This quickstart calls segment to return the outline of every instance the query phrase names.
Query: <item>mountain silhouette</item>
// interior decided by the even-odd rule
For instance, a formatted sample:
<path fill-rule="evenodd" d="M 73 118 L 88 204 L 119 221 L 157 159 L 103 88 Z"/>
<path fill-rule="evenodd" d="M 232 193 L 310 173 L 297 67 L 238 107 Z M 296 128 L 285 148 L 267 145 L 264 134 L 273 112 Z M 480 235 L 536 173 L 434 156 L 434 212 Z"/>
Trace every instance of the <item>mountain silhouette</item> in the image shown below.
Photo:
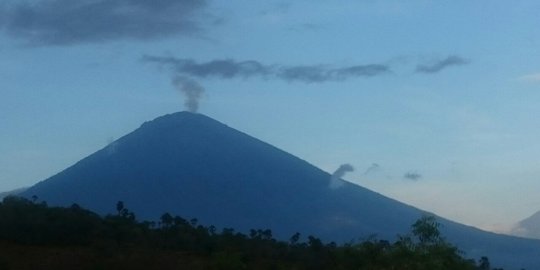
<path fill-rule="evenodd" d="M 141 219 L 156 220 L 165 212 L 188 218 L 197 218 L 201 223 L 244 232 L 250 229 L 271 229 L 275 236 L 281 239 L 287 239 L 296 232 L 319 237 L 327 241 L 343 242 L 376 235 L 382 239 L 394 240 L 396 235 L 408 232 L 411 224 L 426 212 L 374 192 L 355 184 L 346 182 L 338 188 L 330 188 L 330 175 L 307 162 L 201 114 L 180 112 L 163 116 L 145 123 L 139 128 L 61 172 L 39 183 L 22 193 L 26 197 L 36 196 L 50 205 L 70 206 L 73 202 L 101 214 L 114 213 L 117 200 L 122 202 Z M 540 241 L 494 234 L 439 218 L 443 226 L 442 231 L 449 241 L 459 246 L 471 258 L 489 256 L 495 266 L 511 267 L 532 269 L 540 266 Z"/>
<path fill-rule="evenodd" d="M 16 189 L 4 192 L 0 192 L 0 200 L 1 200 L 6 197 L 12 195 L 17 195 L 21 193 L 27 189 L 25 188 L 20 188 Z"/>
<path fill-rule="evenodd" d="M 517 223 L 512 229 L 512 234 L 519 236 L 531 238 L 540 239 L 540 211 L 538 211 L 531 216 Z"/>

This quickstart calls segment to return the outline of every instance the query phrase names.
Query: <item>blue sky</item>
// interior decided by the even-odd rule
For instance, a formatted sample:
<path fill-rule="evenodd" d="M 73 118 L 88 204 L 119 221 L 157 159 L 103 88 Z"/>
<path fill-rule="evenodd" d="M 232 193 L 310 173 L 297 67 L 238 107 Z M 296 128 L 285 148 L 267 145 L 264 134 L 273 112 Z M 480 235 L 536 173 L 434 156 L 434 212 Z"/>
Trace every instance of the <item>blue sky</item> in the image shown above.
<path fill-rule="evenodd" d="M 533 1 L 217 1 L 68 0 L 12 1 L 0 3 L 0 191 L 29 186 L 58 172 L 136 128 L 142 123 L 164 114 L 184 110 L 186 96 L 173 85 L 172 80 L 180 80 L 180 87 L 189 82 L 203 90 L 198 102 L 200 112 L 296 155 L 329 172 L 348 162 L 356 168 L 345 179 L 407 203 L 457 221 L 491 230 L 503 230 L 540 209 L 540 154 L 538 118 L 540 111 L 540 3 Z"/>

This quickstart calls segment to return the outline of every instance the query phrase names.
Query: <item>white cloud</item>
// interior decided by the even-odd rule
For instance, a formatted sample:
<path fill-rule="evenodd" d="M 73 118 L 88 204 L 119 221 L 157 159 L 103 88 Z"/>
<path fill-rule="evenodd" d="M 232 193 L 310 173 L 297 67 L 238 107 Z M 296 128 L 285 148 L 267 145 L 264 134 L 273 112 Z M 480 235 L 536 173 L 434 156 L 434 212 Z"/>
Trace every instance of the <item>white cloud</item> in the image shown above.
<path fill-rule="evenodd" d="M 529 82 L 540 83 L 540 73 L 533 73 L 535 74 L 530 74 L 519 77 L 518 80 L 524 82 Z"/>

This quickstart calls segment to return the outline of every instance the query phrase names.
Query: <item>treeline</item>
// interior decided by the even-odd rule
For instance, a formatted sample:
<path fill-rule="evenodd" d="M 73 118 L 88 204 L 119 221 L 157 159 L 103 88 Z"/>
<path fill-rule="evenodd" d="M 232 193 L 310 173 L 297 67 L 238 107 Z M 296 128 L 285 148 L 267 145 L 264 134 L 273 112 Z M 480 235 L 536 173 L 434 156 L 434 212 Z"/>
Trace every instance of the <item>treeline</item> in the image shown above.
<path fill-rule="evenodd" d="M 292 235 L 289 241 L 277 241 L 270 230 L 251 230 L 247 235 L 227 228 L 219 231 L 213 226 L 202 226 L 194 219 L 188 220 L 165 213 L 158 222 L 138 221 L 135 215 L 120 202 L 116 206 L 117 214 L 102 217 L 75 204 L 67 208 L 53 207 L 18 197 L 6 197 L 0 205 L 0 270 L 7 269 L 156 269 L 160 268 L 177 269 L 298 269 L 353 269 L 388 270 L 393 269 L 408 270 L 492 270 L 486 256 L 477 261 L 465 258 L 463 254 L 440 235 L 439 224 L 433 217 L 424 216 L 412 225 L 410 233 L 399 237 L 393 242 L 373 238 L 362 242 L 345 244 L 325 243 L 312 235 L 303 239 L 299 233 Z"/>

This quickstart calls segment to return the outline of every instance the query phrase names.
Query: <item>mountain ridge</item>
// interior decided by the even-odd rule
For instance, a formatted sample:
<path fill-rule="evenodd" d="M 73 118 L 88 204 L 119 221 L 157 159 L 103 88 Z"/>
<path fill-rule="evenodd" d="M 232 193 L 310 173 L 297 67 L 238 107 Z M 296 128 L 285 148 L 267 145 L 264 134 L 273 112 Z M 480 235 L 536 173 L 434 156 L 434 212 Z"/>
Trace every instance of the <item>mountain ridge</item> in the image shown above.
<path fill-rule="evenodd" d="M 23 192 L 28 188 L 24 187 L 21 187 L 23 188 L 19 188 L 3 192 L 0 192 L 0 200 L 1 200 L 6 197 L 11 195 L 15 195 L 15 196 Z"/>
<path fill-rule="evenodd" d="M 536 239 L 540 239 L 540 211 L 537 211 L 532 215 L 520 221 L 516 224 L 513 227 L 510 231 L 511 234 L 517 236 Z"/>
<path fill-rule="evenodd" d="M 121 200 L 142 219 L 157 220 L 162 213 L 167 212 L 189 218 L 197 218 L 203 223 L 245 231 L 254 228 L 269 228 L 281 239 L 287 238 L 296 232 L 315 235 L 324 239 L 343 242 L 375 234 L 384 239 L 395 238 L 396 234 L 407 232 L 413 222 L 426 212 L 349 182 L 336 189 L 329 188 L 330 175 L 301 159 L 206 116 L 187 112 L 180 112 L 159 117 L 143 124 L 137 129 L 59 173 L 31 187 L 22 195 L 29 197 L 35 195 L 53 205 L 68 205 L 75 203 L 101 214 L 112 213 L 116 202 Z M 505 266 L 530 255 L 540 248 L 540 241 L 529 240 L 483 232 L 475 228 L 459 224 L 440 218 L 443 227 L 443 234 L 474 258 L 486 255 Z M 517 267 L 540 266 L 540 259 Z"/>
<path fill-rule="evenodd" d="M 122 151 L 122 144 L 146 144 L 143 142 L 139 142 L 141 136 L 150 141 L 156 141 L 147 136 L 146 132 L 156 133 L 160 133 L 159 144 L 169 140 L 162 138 L 169 136 L 170 129 L 173 129 L 187 125 L 192 129 L 198 131 L 196 135 L 204 137 L 204 140 L 192 140 L 193 134 L 186 136 L 186 132 L 175 133 L 174 142 L 182 141 L 180 148 L 184 149 L 195 147 L 198 151 L 191 151 L 190 155 L 181 159 L 175 158 L 173 163 L 166 164 L 160 167 L 172 168 L 177 163 L 187 163 L 186 159 L 195 159 L 199 163 L 206 163 L 208 167 L 216 168 L 219 167 L 234 168 L 234 171 L 241 174 L 247 171 L 250 165 L 250 160 L 246 160 L 243 156 L 233 157 L 229 156 L 235 154 L 230 151 L 227 152 L 231 162 L 221 160 L 226 164 L 217 164 L 199 151 L 202 148 L 207 148 L 208 142 L 216 140 L 216 137 L 223 136 L 226 128 L 227 130 L 226 135 L 230 137 L 228 141 L 229 146 L 235 146 L 238 138 L 242 141 L 242 146 L 246 145 L 245 140 L 250 140 L 249 146 L 257 151 L 263 151 L 267 157 L 257 163 L 273 163 L 272 159 L 286 159 L 287 167 L 279 167 L 283 170 L 292 170 L 297 167 L 309 167 L 311 171 L 308 173 L 312 179 L 317 179 L 316 183 L 311 183 L 312 185 L 297 186 L 299 184 L 288 180 L 297 178 L 287 176 L 287 181 L 273 181 L 271 185 L 280 184 L 280 190 L 295 189 L 307 189 L 316 187 L 319 191 L 328 189 L 330 175 L 305 161 L 289 154 L 271 145 L 249 136 L 239 131 L 235 130 L 231 133 L 228 126 L 203 115 L 184 112 L 172 114 L 159 117 L 152 121 L 146 122 L 137 130 L 123 137 L 72 166 L 72 171 L 94 162 L 95 159 L 110 156 L 114 161 L 106 164 L 108 165 L 107 171 L 113 171 L 118 170 L 118 167 L 113 167 L 115 164 L 119 166 L 125 165 L 126 162 L 119 160 L 115 160 L 114 153 L 117 151 Z M 338 190 L 333 190 L 332 193 L 342 193 L 342 196 L 351 196 L 352 194 L 346 191 L 352 187 L 362 189 L 365 194 L 371 195 L 368 199 L 375 200 L 382 198 L 398 203 L 399 202 L 374 192 L 376 199 L 365 188 L 346 182 L 344 186 Z M 98 212 L 105 213 L 102 207 L 108 207 L 111 211 L 116 199 L 110 198 L 108 205 L 103 205 L 98 208 Z M 188 177 L 201 177 L 204 181 L 208 176 L 204 170 L 195 170 L 196 176 L 188 175 Z M 72 180 L 71 176 L 59 178 L 55 184 L 62 185 Z M 151 217 L 147 211 L 137 210 L 143 218 L 148 218 L 157 219 L 157 216 Z M 120 198 L 130 205 L 133 205 L 129 197 L 129 191 Z M 25 193 L 30 195 L 35 189 L 39 190 L 42 183 L 37 184 Z M 337 223 L 340 219 L 345 222 L 345 218 L 337 214 L 332 217 Z M 216 188 L 212 183 L 203 183 L 204 187 L 209 189 Z M 310 201 L 319 201 L 319 204 L 324 204 L 322 198 L 312 197 Z M 47 198 L 38 195 L 38 197 L 56 204 L 54 198 Z M 168 163 L 173 159 L 168 159 L 158 158 L 160 163 Z M 53 182 L 57 177 L 65 172 L 63 172 L 50 178 Z M 264 185 L 268 183 L 264 181 L 259 181 L 256 185 Z M 414 220 L 409 220 L 402 225 L 408 226 Z M 57 192 L 57 196 L 65 196 L 65 192 Z M 220 152 L 219 149 L 213 148 L 211 153 Z M 235 184 L 235 181 L 229 181 L 225 184 L 231 185 Z M 84 183 L 80 183 L 82 188 L 89 188 Z M 304 205 L 306 211 L 314 208 Z M 87 203 L 83 202 L 79 202 L 82 206 L 86 207 Z M 147 181 L 145 181 L 147 187 L 153 184 Z M 199 213 L 192 213 L 186 211 L 194 217 Z M 221 189 L 218 191 L 228 193 L 226 189 Z M 150 151 L 147 149 L 143 149 L 144 154 Z M 42 182 L 44 183 L 51 184 L 51 180 Z M 243 187 L 237 184 L 236 189 L 240 189 Z M 289 200 L 293 194 L 287 193 Z M 205 220 L 213 223 L 217 220 Z M 147 163 L 153 161 L 144 159 Z M 249 173 L 258 173 L 255 171 L 249 171 Z M 313 189 L 310 193 L 317 193 Z M 345 209 L 348 205 L 341 205 Z M 281 205 L 282 208 L 286 208 L 286 205 Z M 284 175 L 279 175 L 280 177 L 284 179 Z M 138 176 L 144 173 L 138 172 Z M 255 189 L 249 192 L 257 192 Z M 153 166 L 156 164 L 145 164 Z M 261 224 L 258 226 L 263 226 L 267 224 Z M 129 156 L 136 156 L 134 153 Z M 131 168 L 137 171 L 138 168 Z M 99 177 L 98 173 L 94 178 Z M 71 200 L 75 202 L 75 197 Z M 417 209 L 413 211 L 421 211 Z"/>

